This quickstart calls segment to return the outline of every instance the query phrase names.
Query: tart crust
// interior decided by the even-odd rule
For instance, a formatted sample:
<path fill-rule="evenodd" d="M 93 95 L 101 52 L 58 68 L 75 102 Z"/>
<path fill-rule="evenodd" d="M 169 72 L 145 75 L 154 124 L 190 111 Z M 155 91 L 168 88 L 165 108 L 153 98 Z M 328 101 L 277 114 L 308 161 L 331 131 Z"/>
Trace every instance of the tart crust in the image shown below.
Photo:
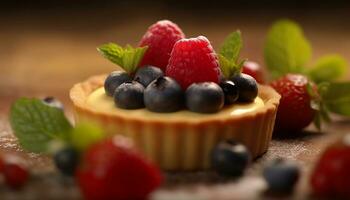
<path fill-rule="evenodd" d="M 278 105 L 279 105 L 280 95 L 270 87 L 259 85 L 259 92 L 258 96 L 263 100 L 264 106 L 252 112 L 233 117 L 218 118 L 207 120 L 193 122 L 185 119 L 180 119 L 176 121 L 167 121 L 163 118 L 150 120 L 142 120 L 142 118 L 126 118 L 121 115 L 105 113 L 92 108 L 86 102 L 90 94 L 97 89 L 103 86 L 106 75 L 98 75 L 91 77 L 85 81 L 77 84 L 70 90 L 70 97 L 74 106 L 76 122 L 86 121 L 100 124 L 104 129 L 108 135 L 120 134 L 131 138 L 137 147 L 150 159 L 157 164 L 164 170 L 193 170 L 208 169 L 210 166 L 210 151 L 218 141 L 232 138 L 246 145 L 251 152 L 254 158 L 263 154 L 267 151 L 269 143 L 271 139 Z"/>

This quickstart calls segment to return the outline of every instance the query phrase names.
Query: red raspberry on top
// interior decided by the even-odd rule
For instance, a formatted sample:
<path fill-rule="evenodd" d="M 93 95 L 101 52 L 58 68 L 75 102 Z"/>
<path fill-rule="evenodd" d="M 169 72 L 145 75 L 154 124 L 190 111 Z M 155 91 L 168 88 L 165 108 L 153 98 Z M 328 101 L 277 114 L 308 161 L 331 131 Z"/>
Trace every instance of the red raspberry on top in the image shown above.
<path fill-rule="evenodd" d="M 101 200 L 118 199 L 127 200 L 146 199 L 148 195 L 160 185 L 162 181 L 162 177 L 158 168 L 147 160 L 133 148 L 131 141 L 129 139 L 118 136 L 110 138 L 91 146 L 83 156 L 81 166 L 78 168 L 76 176 L 82 193 L 87 200 Z"/>
<path fill-rule="evenodd" d="M 311 97 L 307 90 L 307 85 L 310 81 L 304 75 L 294 74 L 288 74 L 271 83 L 271 85 L 281 96 L 280 104 L 278 110 L 276 118 L 276 124 L 275 128 L 279 133 L 296 132 L 300 131 L 307 126 L 312 122 L 316 114 L 315 110 L 311 108 Z"/>
<path fill-rule="evenodd" d="M 182 39 L 175 43 L 172 51 L 170 56 L 169 63 L 166 70 L 166 75 L 173 78 L 185 89 L 193 83 L 204 82 L 212 82 L 219 83 L 220 71 L 218 60 L 216 54 L 207 38 L 203 36 L 198 36 L 200 37 L 187 39 Z"/>
<path fill-rule="evenodd" d="M 161 20 L 154 24 L 149 27 L 147 31 L 142 38 L 139 44 L 140 47 L 144 46 L 148 46 L 148 48 L 141 62 L 140 61 L 140 66 L 148 65 L 152 65 L 161 68 L 164 72 L 168 63 L 169 57 L 175 42 L 185 37 L 185 36 L 181 29 L 174 23 L 168 20 Z"/>

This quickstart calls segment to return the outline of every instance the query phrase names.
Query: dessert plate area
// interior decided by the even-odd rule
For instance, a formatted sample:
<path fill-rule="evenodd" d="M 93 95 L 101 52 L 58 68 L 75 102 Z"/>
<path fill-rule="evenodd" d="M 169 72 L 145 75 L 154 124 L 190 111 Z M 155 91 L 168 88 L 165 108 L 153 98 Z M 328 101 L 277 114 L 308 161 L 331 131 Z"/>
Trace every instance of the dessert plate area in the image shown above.
<path fill-rule="evenodd" d="M 282 198 L 293 199 L 309 199 L 309 175 L 312 168 L 322 150 L 330 143 L 337 139 L 341 135 L 350 132 L 350 121 L 338 118 L 331 125 L 324 128 L 323 133 L 319 133 L 312 129 L 308 129 L 304 132 L 295 137 L 280 139 L 276 138 L 272 140 L 268 152 L 254 161 L 248 169 L 243 177 L 236 179 L 223 178 L 210 171 L 186 172 L 165 172 L 166 181 L 164 185 L 154 193 L 150 200 L 206 200 L 215 199 L 220 200 L 239 199 L 278 199 Z M 7 116 L 8 107 L 4 107 L 3 103 L 0 107 L 0 153 L 8 153 L 17 155 L 24 158 L 27 162 L 32 172 L 30 181 L 21 190 L 17 191 L 12 190 L 5 187 L 0 187 L 0 197 L 5 200 L 9 199 L 37 199 L 38 196 L 47 199 L 58 199 L 75 200 L 82 199 L 73 179 L 63 177 L 57 173 L 51 159 L 43 155 L 38 155 L 23 151 L 18 144 L 10 128 Z M 271 194 L 266 190 L 267 186 L 261 175 L 263 166 L 267 162 L 272 160 L 277 157 L 281 157 L 296 161 L 300 164 L 302 172 L 301 180 L 297 186 L 296 191 L 290 196 L 278 196 Z M 71 117 L 71 111 L 66 112 Z M 9 105 L 9 100 L 5 104 Z"/>

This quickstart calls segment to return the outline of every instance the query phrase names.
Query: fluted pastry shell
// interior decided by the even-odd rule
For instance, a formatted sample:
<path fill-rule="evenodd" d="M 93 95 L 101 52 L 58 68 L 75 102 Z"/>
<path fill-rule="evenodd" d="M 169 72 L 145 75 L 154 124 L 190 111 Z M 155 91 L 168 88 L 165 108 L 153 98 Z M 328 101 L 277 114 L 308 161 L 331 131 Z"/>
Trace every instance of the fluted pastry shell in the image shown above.
<path fill-rule="evenodd" d="M 131 138 L 135 144 L 146 156 L 157 164 L 164 170 L 196 170 L 207 169 L 211 166 L 209 161 L 211 149 L 221 140 L 232 139 L 241 142 L 246 145 L 254 157 L 260 156 L 267 151 L 272 135 L 278 105 L 280 99 L 280 95 L 270 87 L 259 85 L 259 92 L 258 96 L 263 100 L 264 106 L 254 111 L 237 116 L 230 116 L 192 121 L 181 117 L 174 120 L 168 120 L 164 118 L 155 119 L 157 118 L 148 119 L 141 117 L 133 118 L 121 114 L 102 112 L 87 104 L 87 100 L 90 94 L 103 85 L 106 75 L 98 75 L 90 78 L 83 82 L 76 84 L 70 91 L 70 97 L 73 103 L 76 122 L 87 121 L 100 124 L 108 135 L 120 134 Z"/>

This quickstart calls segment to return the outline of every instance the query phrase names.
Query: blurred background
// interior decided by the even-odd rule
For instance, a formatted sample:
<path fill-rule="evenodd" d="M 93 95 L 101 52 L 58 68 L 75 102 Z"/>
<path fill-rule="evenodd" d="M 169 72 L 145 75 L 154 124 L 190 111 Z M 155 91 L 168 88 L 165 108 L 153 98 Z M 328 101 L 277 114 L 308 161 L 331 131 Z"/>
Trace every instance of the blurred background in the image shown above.
<path fill-rule="evenodd" d="M 136 45 L 146 30 L 148 26 L 160 19 L 170 19 L 179 25 L 188 37 L 203 35 L 208 37 L 213 46 L 217 49 L 227 34 L 237 29 L 242 31 L 244 42 L 242 56 L 258 62 L 263 65 L 263 45 L 267 30 L 274 21 L 281 18 L 289 18 L 295 20 L 301 24 L 313 47 L 313 59 L 327 53 L 340 53 L 350 62 L 350 1 L 332 0 L 325 1 L 309 0 L 284 1 L 276 0 L 237 0 L 233 1 L 225 0 L 208 1 L 192 0 L 164 0 L 150 1 L 124 0 L 120 1 L 104 0 L 73 0 L 29 1 L 9 0 L 0 2 L 0 110 L 8 109 L 9 102 L 20 96 L 41 96 L 50 95 L 59 97 L 63 101 L 68 102 L 68 92 L 74 83 L 81 81 L 92 75 L 111 72 L 117 67 L 100 56 L 96 49 L 98 45 L 108 42 L 115 42 L 122 45 L 129 44 Z"/>

